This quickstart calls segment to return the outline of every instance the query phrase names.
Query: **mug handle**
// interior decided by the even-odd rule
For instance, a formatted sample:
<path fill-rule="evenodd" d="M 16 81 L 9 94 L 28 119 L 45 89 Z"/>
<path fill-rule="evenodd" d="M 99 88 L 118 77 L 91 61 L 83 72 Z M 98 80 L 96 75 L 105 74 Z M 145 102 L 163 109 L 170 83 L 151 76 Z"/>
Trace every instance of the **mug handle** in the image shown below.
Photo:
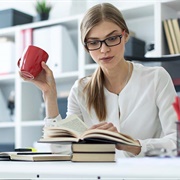
<path fill-rule="evenodd" d="M 20 67 L 20 63 L 21 59 L 20 57 L 17 63 L 18 67 Z"/>

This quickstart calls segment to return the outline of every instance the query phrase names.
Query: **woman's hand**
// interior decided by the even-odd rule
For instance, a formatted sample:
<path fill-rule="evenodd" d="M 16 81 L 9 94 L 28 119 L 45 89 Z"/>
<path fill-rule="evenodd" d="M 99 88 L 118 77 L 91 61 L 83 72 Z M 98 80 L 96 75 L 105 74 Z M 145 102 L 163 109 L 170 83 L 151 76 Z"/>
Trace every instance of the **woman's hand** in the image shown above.
<path fill-rule="evenodd" d="M 133 154 L 134 155 L 138 155 L 141 151 L 141 147 L 133 146 L 122 144 L 116 144 L 116 148 L 119 150 L 121 150 L 129 152 Z M 136 142 L 140 145 L 139 141 L 137 139 Z"/>
<path fill-rule="evenodd" d="M 140 153 L 141 149 L 141 147 L 132 146 L 128 145 L 120 144 L 116 144 L 116 148 L 119 150 L 127 151 L 135 155 L 138 155 Z M 92 126 L 90 129 L 101 129 L 108 130 L 114 132 L 119 133 L 116 127 L 111 123 L 105 122 L 103 122 Z M 137 140 L 136 140 L 139 145 L 140 145 L 139 141 Z"/>
<path fill-rule="evenodd" d="M 103 122 L 92 126 L 90 129 L 102 129 L 107 130 L 118 133 L 118 131 L 116 127 L 111 123 L 105 122 Z"/>

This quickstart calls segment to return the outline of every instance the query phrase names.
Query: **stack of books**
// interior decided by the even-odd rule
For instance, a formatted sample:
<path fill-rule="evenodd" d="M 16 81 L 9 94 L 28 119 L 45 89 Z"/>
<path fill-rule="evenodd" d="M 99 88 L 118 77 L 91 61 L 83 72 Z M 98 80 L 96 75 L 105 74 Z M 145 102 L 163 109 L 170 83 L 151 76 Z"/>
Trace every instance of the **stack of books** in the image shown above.
<path fill-rule="evenodd" d="M 72 143 L 72 157 L 71 161 L 74 162 L 115 162 L 115 144 L 103 143 L 94 143 L 80 142 L 78 143 Z"/>

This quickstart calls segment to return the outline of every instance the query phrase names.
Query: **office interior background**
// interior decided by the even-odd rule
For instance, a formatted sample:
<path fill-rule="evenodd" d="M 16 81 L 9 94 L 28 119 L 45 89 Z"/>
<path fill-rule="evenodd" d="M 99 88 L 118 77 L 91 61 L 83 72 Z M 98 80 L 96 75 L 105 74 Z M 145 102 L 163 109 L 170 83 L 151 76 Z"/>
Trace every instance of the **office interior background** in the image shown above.
<path fill-rule="evenodd" d="M 176 19 L 180 18 L 180 0 L 112 0 L 108 1 L 98 0 L 49 0 L 48 3 L 52 4 L 52 9 L 48 20 L 42 21 L 36 21 L 37 14 L 35 10 L 35 0 L 8 0 L 4 1 L 0 0 L 0 20 L 1 18 L 1 11 L 12 8 L 24 13 L 34 16 L 31 23 L 8 27 L 0 28 L 0 54 L 4 59 L 4 65 L 1 61 L 0 68 L 0 111 L 1 115 L 0 120 L 0 151 L 11 150 L 16 147 L 34 147 L 44 150 L 44 145 L 48 152 L 49 145 L 36 143 L 42 135 L 42 129 L 44 124 L 43 120 L 45 116 L 43 100 L 41 92 L 31 84 L 23 81 L 19 77 L 18 72 L 17 61 L 21 55 L 24 47 L 30 43 L 39 46 L 49 51 L 52 62 L 51 66 L 54 72 L 58 91 L 58 104 L 61 110 L 63 117 L 65 117 L 67 98 L 69 91 L 75 80 L 82 77 L 90 74 L 95 70 L 97 66 L 85 51 L 80 41 L 79 30 L 79 26 L 83 14 L 89 8 L 96 4 L 104 2 L 110 2 L 121 10 L 130 29 L 132 38 L 129 45 L 131 52 L 126 51 L 127 55 L 133 56 L 139 53 L 139 56 L 157 57 L 166 56 L 175 56 L 180 54 L 180 49 L 171 54 L 169 47 L 163 25 L 164 20 L 171 19 Z M 176 81 L 176 88 L 179 95 L 180 80 L 179 67 L 180 63 L 178 61 L 166 62 L 168 63 L 156 62 L 147 63 L 144 65 L 165 65 L 169 71 L 171 75 Z M 22 42 L 22 32 L 25 39 Z M 56 62 L 52 61 L 56 58 Z M 6 37 L 6 42 L 3 41 Z M 66 61 L 61 60 L 66 58 Z M 138 50 L 134 50 L 138 47 Z"/>

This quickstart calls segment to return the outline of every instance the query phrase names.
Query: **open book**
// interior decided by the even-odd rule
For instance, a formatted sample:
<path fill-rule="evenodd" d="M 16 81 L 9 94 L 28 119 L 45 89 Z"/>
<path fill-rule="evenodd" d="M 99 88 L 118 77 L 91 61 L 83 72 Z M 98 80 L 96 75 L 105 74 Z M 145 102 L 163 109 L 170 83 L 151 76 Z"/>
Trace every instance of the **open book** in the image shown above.
<path fill-rule="evenodd" d="M 119 143 L 128 145 L 139 146 L 139 145 L 134 139 L 127 135 L 121 133 L 117 133 L 106 130 L 96 129 L 88 129 L 88 128 L 84 122 L 76 115 L 72 115 L 67 118 L 58 122 L 53 126 L 49 127 L 44 127 L 43 130 L 43 135 L 39 142 L 51 143 L 66 142 L 79 142 L 83 140 L 86 141 L 91 141 L 111 143 Z"/>

